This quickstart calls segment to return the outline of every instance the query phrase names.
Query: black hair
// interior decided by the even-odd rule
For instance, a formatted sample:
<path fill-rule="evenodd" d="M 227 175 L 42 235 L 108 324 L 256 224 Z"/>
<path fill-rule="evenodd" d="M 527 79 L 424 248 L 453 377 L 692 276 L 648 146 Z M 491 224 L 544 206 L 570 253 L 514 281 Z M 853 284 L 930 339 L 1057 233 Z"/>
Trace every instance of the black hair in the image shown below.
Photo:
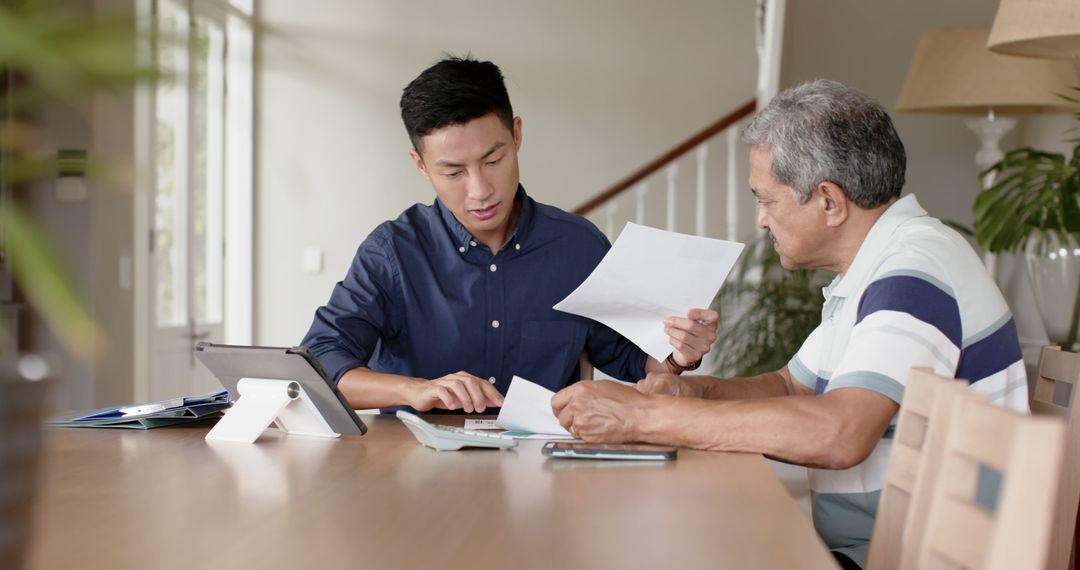
<path fill-rule="evenodd" d="M 447 126 L 463 124 L 494 112 L 508 129 L 513 130 L 513 112 L 501 70 L 491 61 L 479 61 L 468 55 L 464 58 L 450 57 L 439 62 L 425 70 L 404 88 L 400 102 L 401 115 L 409 137 L 415 149 L 420 151 L 420 139 L 433 131 Z"/>

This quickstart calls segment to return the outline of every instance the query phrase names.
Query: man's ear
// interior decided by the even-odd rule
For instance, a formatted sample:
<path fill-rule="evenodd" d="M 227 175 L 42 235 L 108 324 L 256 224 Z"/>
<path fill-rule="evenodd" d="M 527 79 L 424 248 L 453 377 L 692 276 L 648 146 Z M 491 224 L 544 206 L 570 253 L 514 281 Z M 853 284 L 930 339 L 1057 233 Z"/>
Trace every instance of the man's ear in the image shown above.
<path fill-rule="evenodd" d="M 430 180 L 430 176 L 426 169 L 426 166 L 421 156 L 418 151 L 414 148 L 409 148 L 409 154 L 411 158 L 412 158 L 417 169 L 424 177 Z"/>
<path fill-rule="evenodd" d="M 853 205 L 848 199 L 842 188 L 834 183 L 825 181 L 820 183 L 817 188 L 818 198 L 820 201 L 827 225 L 830 227 L 839 227 L 845 222 L 850 214 L 850 209 Z"/>
<path fill-rule="evenodd" d="M 522 142 L 522 126 L 523 124 L 521 116 L 518 116 L 513 119 L 513 123 L 512 134 L 514 139 L 515 145 L 515 150 L 520 151 L 521 146 Z"/>

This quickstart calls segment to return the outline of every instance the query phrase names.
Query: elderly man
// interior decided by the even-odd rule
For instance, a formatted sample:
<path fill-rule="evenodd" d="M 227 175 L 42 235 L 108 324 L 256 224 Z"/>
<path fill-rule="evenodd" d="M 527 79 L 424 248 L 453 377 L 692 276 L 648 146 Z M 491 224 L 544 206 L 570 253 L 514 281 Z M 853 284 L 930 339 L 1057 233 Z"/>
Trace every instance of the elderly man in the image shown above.
<path fill-rule="evenodd" d="M 815 527 L 844 567 L 861 567 L 865 559 L 891 444 L 892 426 L 902 399 L 906 377 L 913 366 L 929 367 L 939 374 L 971 380 L 971 389 L 1017 411 L 1026 409 L 1027 385 L 1016 330 L 1006 303 L 977 256 L 962 237 L 925 212 L 912 194 L 901 197 L 906 165 L 905 150 L 886 111 L 874 100 L 835 81 L 817 80 L 780 93 L 744 131 L 743 140 L 751 146 L 749 184 L 758 204 L 757 225 L 768 230 L 785 269 L 820 268 L 838 273 L 826 290 L 822 321 L 784 368 L 752 377 L 725 379 L 652 374 L 633 388 L 609 382 L 580 383 L 560 391 L 551 403 L 562 424 L 583 440 L 609 442 L 644 441 L 715 450 L 752 452 L 809 467 Z"/>

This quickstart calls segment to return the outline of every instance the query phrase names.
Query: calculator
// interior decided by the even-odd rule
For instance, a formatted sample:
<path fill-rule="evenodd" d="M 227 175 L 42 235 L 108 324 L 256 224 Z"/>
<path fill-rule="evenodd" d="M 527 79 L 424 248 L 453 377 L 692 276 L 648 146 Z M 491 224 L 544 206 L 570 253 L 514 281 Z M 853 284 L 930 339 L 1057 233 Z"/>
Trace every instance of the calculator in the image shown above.
<path fill-rule="evenodd" d="M 397 410 L 396 415 L 413 434 L 420 443 L 440 451 L 445 450 L 458 450 L 464 447 L 476 447 L 506 449 L 516 447 L 518 442 L 510 437 L 497 433 L 493 433 L 480 430 L 469 430 L 457 427 L 432 424 L 411 413 Z"/>

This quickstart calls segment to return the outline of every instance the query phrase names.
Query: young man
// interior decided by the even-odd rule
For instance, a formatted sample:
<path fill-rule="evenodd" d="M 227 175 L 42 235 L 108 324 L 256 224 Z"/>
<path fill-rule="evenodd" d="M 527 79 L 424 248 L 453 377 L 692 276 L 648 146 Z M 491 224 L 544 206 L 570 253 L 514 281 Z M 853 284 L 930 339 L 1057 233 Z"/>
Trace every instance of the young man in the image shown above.
<path fill-rule="evenodd" d="M 375 229 L 360 246 L 347 276 L 336 285 L 327 304 L 316 311 L 314 321 L 302 343 L 315 353 L 354 408 L 409 406 L 419 412 L 439 408 L 477 413 L 498 405 L 515 374 L 557 391 L 578 379 L 580 355 L 586 354 L 592 364 L 616 378 L 632 380 L 651 372 L 677 372 L 696 367 L 715 339 L 717 312 L 697 308 L 684 317 L 667 318 L 666 327 L 674 350 L 665 363 L 656 362 L 614 331 L 594 321 L 554 310 L 552 306 L 576 288 L 597 265 L 610 246 L 606 239 L 589 221 L 532 200 L 519 183 L 518 153 L 522 142 L 522 119 L 514 116 L 500 69 L 491 62 L 452 58 L 428 68 L 404 89 L 400 111 L 413 146 L 409 153 L 421 175 L 431 182 L 437 197 L 432 205 L 416 205 Z"/>
<path fill-rule="evenodd" d="M 780 93 L 748 126 L 742 138 L 750 145 L 750 187 L 758 202 L 758 226 L 769 230 L 784 268 L 824 268 L 839 274 L 826 290 L 821 323 L 785 368 L 748 378 L 727 379 L 652 375 L 633 389 L 602 381 L 569 387 L 553 397 L 552 405 L 563 426 L 587 441 L 647 441 L 707 449 L 752 452 L 809 467 L 815 526 L 844 569 L 864 564 L 891 444 L 891 426 L 903 397 L 905 383 L 911 367 L 931 367 L 937 374 L 971 380 L 971 389 L 1004 406 L 1023 412 L 1027 406 L 1026 376 L 1015 327 L 1006 303 L 976 254 L 961 236 L 926 213 L 912 194 L 901 198 L 907 155 L 887 113 L 875 100 L 836 82 L 819 80 Z"/>

